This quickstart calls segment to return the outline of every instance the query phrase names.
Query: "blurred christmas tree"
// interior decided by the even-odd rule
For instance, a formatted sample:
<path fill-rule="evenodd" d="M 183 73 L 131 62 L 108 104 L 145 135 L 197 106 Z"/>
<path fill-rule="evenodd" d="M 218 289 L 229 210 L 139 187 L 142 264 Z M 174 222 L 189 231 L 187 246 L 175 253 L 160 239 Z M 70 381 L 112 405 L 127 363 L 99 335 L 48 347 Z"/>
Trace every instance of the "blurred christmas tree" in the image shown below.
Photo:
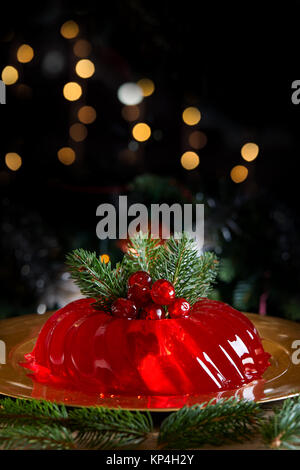
<path fill-rule="evenodd" d="M 192 185 L 190 190 L 173 178 L 147 174 L 143 174 L 135 178 L 128 186 L 128 204 L 139 202 L 149 206 L 153 203 L 193 203 L 203 203 L 205 207 L 205 241 L 204 250 L 214 251 L 220 258 L 219 279 L 211 296 L 231 304 L 237 309 L 284 317 L 294 320 L 300 320 L 300 296 L 298 292 L 300 257 L 300 250 L 297 237 L 297 227 L 299 223 L 283 204 L 272 198 L 262 190 L 249 195 L 221 181 L 213 196 L 208 195 Z M 1 317 L 5 317 L 58 307 L 74 298 L 79 293 L 72 290 L 64 263 L 65 253 L 79 246 L 108 254 L 113 263 L 121 259 L 124 240 L 97 240 L 94 228 L 96 224 L 88 214 L 87 221 L 70 216 L 66 223 L 53 225 L 36 211 L 24 210 L 23 205 L 9 204 L 5 198 L 2 202 L 3 218 L 2 226 L 3 234 L 0 250 L 2 265 L 0 272 L 1 284 Z M 108 196 L 109 202 L 118 201 L 117 194 Z M 98 199 L 92 200 L 88 199 L 90 207 L 96 207 Z M 82 193 L 80 199 L 85 197 Z"/>
<path fill-rule="evenodd" d="M 300 252 L 297 234 L 298 220 L 294 220 L 293 215 L 284 204 L 271 197 L 263 190 L 256 191 L 254 195 L 231 190 L 229 185 L 221 180 L 217 193 L 214 197 L 207 196 L 202 192 L 190 192 L 172 179 L 150 175 L 143 175 L 135 179 L 131 186 L 133 199 L 149 204 L 157 202 L 205 203 L 205 243 L 204 250 L 214 250 L 221 259 L 218 282 L 212 296 L 231 304 L 237 309 L 284 317 L 294 320 L 300 320 L 300 297 L 298 293 Z"/>

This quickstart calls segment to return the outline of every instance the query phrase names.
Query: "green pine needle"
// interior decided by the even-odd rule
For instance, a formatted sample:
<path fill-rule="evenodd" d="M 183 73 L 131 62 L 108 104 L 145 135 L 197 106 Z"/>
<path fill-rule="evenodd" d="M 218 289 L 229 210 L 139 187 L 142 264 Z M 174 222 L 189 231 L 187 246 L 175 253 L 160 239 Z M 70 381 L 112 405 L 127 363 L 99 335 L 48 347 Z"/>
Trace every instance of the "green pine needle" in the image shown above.
<path fill-rule="evenodd" d="M 289 399 L 285 401 L 282 408 L 275 410 L 273 415 L 264 422 L 261 428 L 261 434 L 266 444 L 273 449 L 283 449 L 300 450 L 300 397 L 293 399 Z"/>
<path fill-rule="evenodd" d="M 128 272 L 134 272 L 140 270 L 150 273 L 152 272 L 154 268 L 158 258 L 160 251 L 160 247 L 158 239 L 151 238 L 150 233 L 146 233 L 139 232 L 136 236 L 130 239 L 128 246 L 128 250 L 124 258 L 124 263 L 126 267 Z"/>
<path fill-rule="evenodd" d="M 34 400 L 13 400 L 8 398 L 0 401 L 0 448 L 6 449 L 116 449 L 136 445 L 144 441 L 154 428 L 150 414 L 118 409 L 114 410 L 100 407 L 80 408 L 68 411 L 64 406 L 44 401 Z"/>
<path fill-rule="evenodd" d="M 100 407 L 87 407 L 68 409 L 64 406 L 41 400 L 15 400 L 7 398 L 0 400 L 0 449 L 57 449 L 78 450 L 119 449 L 134 448 L 153 434 L 153 425 L 150 413 Z M 252 401 L 231 399 L 205 403 L 183 408 L 168 415 L 161 425 L 158 438 L 158 447 L 165 449 L 187 449 L 210 445 L 219 446 L 228 443 L 249 440 L 256 433 L 260 433 L 266 445 L 273 449 L 300 449 L 300 398 L 286 400 L 282 408 L 277 409 L 271 417 L 263 418 L 261 406 Z"/>
<path fill-rule="evenodd" d="M 183 449 L 196 448 L 207 444 L 219 446 L 229 442 L 240 442 L 248 438 L 257 430 L 261 414 L 260 406 L 254 402 L 245 400 L 227 399 L 214 403 L 210 402 L 183 408 L 167 417 L 162 423 L 158 440 L 160 448 L 171 449 Z"/>
<path fill-rule="evenodd" d="M 199 297 L 207 296 L 212 284 L 215 280 L 217 273 L 217 262 L 215 254 L 207 252 L 200 256 L 194 241 L 185 232 L 178 240 L 172 237 L 163 244 L 159 244 L 159 240 L 151 238 L 150 233 L 144 234 L 140 232 L 129 241 L 129 248 L 122 261 L 113 269 L 110 262 L 106 264 L 97 257 L 96 253 L 87 251 L 83 249 L 78 249 L 69 254 L 66 262 L 72 277 L 81 290 L 82 294 L 96 299 L 95 307 L 108 311 L 113 301 L 120 297 L 126 297 L 128 276 L 132 273 L 139 270 L 148 272 L 154 281 L 158 279 L 166 279 L 174 284 L 177 297 L 183 297 L 192 304 L 196 302 Z"/>
<path fill-rule="evenodd" d="M 201 297 L 207 296 L 216 277 L 217 273 L 217 261 L 216 257 L 213 253 L 207 252 L 200 256 L 195 241 L 185 233 L 178 239 L 170 238 L 160 250 L 152 275 L 154 280 L 161 279 L 167 279 L 174 285 L 177 297 L 182 297 L 192 304 L 193 304 Z"/>
<path fill-rule="evenodd" d="M 83 249 L 78 249 L 67 255 L 66 262 L 72 277 L 81 290 L 82 294 L 96 299 L 96 306 L 101 309 L 108 310 L 112 302 L 117 298 L 126 296 L 126 283 L 128 275 L 122 264 L 118 264 L 113 270 L 110 262 L 106 263 L 101 261 L 97 256 L 95 252 L 89 252 Z"/>

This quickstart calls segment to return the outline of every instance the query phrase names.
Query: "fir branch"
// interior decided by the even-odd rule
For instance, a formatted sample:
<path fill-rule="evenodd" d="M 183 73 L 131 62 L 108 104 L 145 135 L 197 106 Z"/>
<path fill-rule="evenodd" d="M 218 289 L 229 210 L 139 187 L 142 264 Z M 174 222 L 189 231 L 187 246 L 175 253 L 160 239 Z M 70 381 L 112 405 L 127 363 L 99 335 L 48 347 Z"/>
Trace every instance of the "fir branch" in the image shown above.
<path fill-rule="evenodd" d="M 257 429 L 261 414 L 260 407 L 255 402 L 243 400 L 229 399 L 214 403 L 210 402 L 183 408 L 167 417 L 163 422 L 161 426 L 158 441 L 160 448 L 171 449 L 184 449 L 200 447 L 206 444 L 214 445 L 218 446 L 233 441 L 240 442 L 246 439 L 254 433 Z"/>
<path fill-rule="evenodd" d="M 200 256 L 195 242 L 185 233 L 178 239 L 171 237 L 164 245 L 160 247 L 157 259 L 152 274 L 154 280 L 161 279 L 167 279 L 174 285 L 177 297 L 183 297 L 192 304 L 196 302 L 201 297 L 207 296 L 217 275 L 217 261 L 216 257 L 213 253 L 207 252 Z"/>
<path fill-rule="evenodd" d="M 68 416 L 67 410 L 64 405 L 60 405 L 42 400 L 28 400 L 18 399 L 14 400 L 10 398 L 5 398 L 0 401 L 0 425 L 2 428 L 4 424 L 14 425 L 19 423 L 26 424 L 27 420 L 31 421 L 37 419 L 41 419 L 45 421 L 56 421 L 61 422 L 69 417 Z"/>
<path fill-rule="evenodd" d="M 91 408 L 79 408 L 69 412 L 69 417 L 74 429 L 81 429 L 85 430 L 78 435 L 84 439 L 84 433 L 101 433 L 105 438 L 102 444 L 102 448 L 110 448 L 137 445 L 146 439 L 149 433 L 153 432 L 153 424 L 151 416 L 149 412 L 142 413 L 138 411 L 134 412 L 126 410 L 116 409 L 109 409 L 101 407 Z"/>
<path fill-rule="evenodd" d="M 145 440 L 154 431 L 150 412 L 137 412 L 119 409 L 111 409 L 100 407 L 85 407 L 68 410 L 65 406 L 41 400 L 15 400 L 8 398 L 0 400 L 0 449 L 95 449 L 116 449 L 133 448 Z M 282 408 L 275 410 L 274 415 L 266 419 L 261 418 L 262 411 L 259 405 L 251 401 L 231 399 L 199 404 L 171 413 L 161 424 L 158 440 L 159 447 L 167 449 L 184 449 L 200 447 L 207 444 L 219 446 L 231 442 L 240 442 L 251 437 L 255 432 L 259 431 L 267 445 L 274 449 L 300 449 L 300 398 L 299 398 L 286 400 Z"/>
<path fill-rule="evenodd" d="M 116 268 L 112 269 L 111 262 L 107 263 L 103 262 L 97 257 L 95 252 L 90 252 L 83 249 L 78 249 L 67 255 L 66 262 L 71 276 L 80 289 L 82 293 L 88 297 L 95 298 L 97 308 L 105 310 L 109 310 L 111 304 L 116 298 L 126 296 L 126 282 L 128 277 L 128 273 L 122 264 L 118 264 Z"/>
<path fill-rule="evenodd" d="M 119 297 L 126 297 L 127 281 L 130 274 L 139 270 L 148 272 L 154 281 L 158 279 L 167 279 L 174 285 L 177 297 L 183 297 L 192 304 L 200 297 L 207 296 L 212 284 L 215 280 L 217 273 L 217 263 L 216 256 L 212 253 L 204 253 L 200 257 L 195 243 L 185 232 L 178 240 L 172 237 L 163 244 L 159 244 L 159 240 L 151 238 L 150 233 L 144 234 L 140 232 L 129 241 L 128 251 L 121 262 L 113 270 L 110 262 L 106 264 L 99 259 L 94 252 L 90 252 L 83 249 L 78 249 L 69 254 L 66 262 L 72 277 L 81 290 L 83 294 L 96 300 L 95 306 L 100 309 L 109 310 L 113 301 Z"/>
<path fill-rule="evenodd" d="M 285 401 L 282 408 L 275 410 L 273 415 L 264 422 L 261 428 L 261 433 L 265 443 L 271 448 L 276 449 L 280 449 L 284 448 L 294 450 L 300 450 L 300 397 L 293 399 L 289 399 Z"/>
<path fill-rule="evenodd" d="M 0 446 L 2 450 L 73 450 L 78 449 L 73 436 L 72 432 L 62 426 L 54 425 L 49 426 L 44 424 L 41 426 L 34 426 L 29 424 L 18 427 L 6 427 L 2 429 L 0 427 Z"/>
<path fill-rule="evenodd" d="M 152 432 L 153 424 L 150 414 L 118 409 L 114 410 L 100 407 L 80 408 L 68 411 L 64 406 L 44 401 L 34 400 L 19 400 L 5 399 L 0 401 L 0 447 L 6 449 L 103 449 L 122 448 L 138 444 L 147 438 L 148 434 Z"/>
<path fill-rule="evenodd" d="M 128 245 L 128 250 L 124 257 L 124 263 L 127 269 L 127 273 L 134 272 L 140 270 L 145 271 L 151 274 L 154 268 L 159 256 L 160 252 L 159 240 L 152 238 L 150 233 L 138 232 L 136 236 L 131 238 Z"/>

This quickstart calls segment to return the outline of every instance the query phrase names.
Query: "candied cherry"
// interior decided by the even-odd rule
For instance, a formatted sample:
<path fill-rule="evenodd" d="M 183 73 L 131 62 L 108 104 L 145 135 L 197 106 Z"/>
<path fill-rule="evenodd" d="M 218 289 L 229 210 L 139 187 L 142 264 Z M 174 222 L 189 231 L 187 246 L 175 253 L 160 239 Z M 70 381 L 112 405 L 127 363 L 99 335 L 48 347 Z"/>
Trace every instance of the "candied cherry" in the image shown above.
<path fill-rule="evenodd" d="M 135 304 L 132 300 L 123 298 L 117 298 L 113 303 L 111 307 L 111 311 L 114 316 L 121 318 L 128 319 L 135 319 L 138 313 L 138 310 Z"/>
<path fill-rule="evenodd" d="M 143 309 L 140 315 L 141 320 L 142 319 L 149 320 L 158 320 L 166 318 L 166 316 L 165 312 L 163 308 L 157 304 L 150 302 Z"/>
<path fill-rule="evenodd" d="M 168 311 L 171 318 L 188 318 L 190 313 L 189 311 L 190 309 L 190 304 L 183 298 L 176 298 L 168 307 Z"/>
<path fill-rule="evenodd" d="M 151 299 L 150 289 L 148 287 L 138 284 L 134 284 L 128 288 L 127 296 L 129 300 L 133 301 L 137 307 L 141 307 L 147 304 Z"/>
<path fill-rule="evenodd" d="M 150 287 L 152 282 L 152 278 L 151 277 L 147 272 L 143 271 L 137 271 L 129 276 L 128 281 L 128 285 L 129 287 L 134 285 L 137 284 L 148 287 Z"/>
<path fill-rule="evenodd" d="M 175 290 L 173 285 L 168 281 L 164 279 L 160 279 L 155 282 L 154 283 L 151 290 L 151 294 L 152 300 L 156 303 L 160 305 L 168 305 L 172 303 L 175 298 Z"/>

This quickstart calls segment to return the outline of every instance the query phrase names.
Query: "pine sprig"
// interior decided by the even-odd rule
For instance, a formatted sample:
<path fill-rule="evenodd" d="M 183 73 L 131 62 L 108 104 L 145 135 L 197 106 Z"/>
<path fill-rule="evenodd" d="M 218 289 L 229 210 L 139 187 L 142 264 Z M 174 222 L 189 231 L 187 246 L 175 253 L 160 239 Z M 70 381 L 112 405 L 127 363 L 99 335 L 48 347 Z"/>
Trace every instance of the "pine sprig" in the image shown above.
<path fill-rule="evenodd" d="M 240 442 L 244 440 L 254 433 L 257 429 L 261 414 L 260 407 L 255 402 L 243 400 L 228 399 L 214 403 L 210 402 L 183 408 L 167 417 L 163 422 L 161 426 L 158 441 L 160 448 L 171 449 L 182 449 L 195 448 L 207 444 L 218 446 L 230 442 Z"/>
<path fill-rule="evenodd" d="M 299 397 L 295 399 L 289 399 L 285 401 L 282 408 L 275 410 L 273 415 L 268 418 L 263 424 L 261 430 L 262 437 L 267 445 L 271 448 L 276 449 L 280 449 L 284 448 L 294 450 L 300 450 L 300 399 Z"/>
<path fill-rule="evenodd" d="M 168 280 L 175 286 L 176 297 L 183 297 L 192 304 L 196 302 L 199 297 L 207 296 L 212 285 L 216 278 L 217 272 L 217 260 L 215 254 L 208 252 L 204 253 L 200 256 L 195 242 L 185 233 L 178 239 L 170 238 L 162 248 L 161 246 L 152 274 L 154 280 L 163 278 Z"/>
<path fill-rule="evenodd" d="M 157 262 L 160 253 L 160 249 L 159 240 L 152 238 L 150 233 L 139 232 L 136 236 L 130 239 L 128 245 L 128 250 L 124 258 L 124 263 L 127 268 L 127 272 L 132 272 L 140 270 L 145 271 L 151 274 Z"/>
<path fill-rule="evenodd" d="M 128 250 L 121 262 L 113 269 L 110 262 L 104 263 L 94 252 L 90 252 L 83 249 L 77 249 L 68 255 L 66 262 L 72 277 L 84 295 L 96 299 L 95 307 L 108 311 L 113 301 L 120 297 L 126 297 L 127 281 L 130 274 L 139 270 L 148 272 L 154 281 L 158 279 L 167 279 L 174 285 L 177 297 L 183 297 L 192 304 L 200 297 L 207 296 L 217 274 L 217 260 L 215 255 L 209 252 L 199 255 L 195 242 L 184 232 L 178 240 L 172 237 L 163 244 L 160 244 L 159 240 L 151 238 L 150 233 L 144 234 L 140 232 L 130 240 Z"/>
<path fill-rule="evenodd" d="M 80 440 L 87 433 L 100 433 L 105 438 L 102 443 L 102 448 L 112 448 L 112 446 L 121 447 L 125 445 L 128 446 L 136 445 L 143 441 L 153 429 L 152 419 L 150 413 L 133 412 L 126 410 L 116 409 L 109 409 L 100 407 L 94 408 L 82 408 L 70 411 L 69 416 L 70 421 L 74 429 L 85 429 L 79 434 Z"/>
<path fill-rule="evenodd" d="M 118 264 L 113 270 L 110 262 L 106 263 L 101 261 L 97 256 L 95 252 L 90 252 L 83 249 L 78 249 L 67 255 L 66 263 L 72 278 L 79 287 L 82 293 L 88 297 L 96 298 L 96 307 L 104 310 L 108 310 L 112 302 L 119 297 L 124 297 L 126 294 L 126 282 L 128 277 L 128 273 L 122 264 Z"/>
<path fill-rule="evenodd" d="M 78 448 L 72 433 L 67 429 L 62 426 L 54 424 L 50 426 L 44 424 L 41 426 L 24 425 L 21 427 L 6 427 L 3 429 L 0 428 L 0 446 L 2 450 L 77 450 Z"/>
<path fill-rule="evenodd" d="M 44 401 L 34 400 L 19 400 L 5 399 L 0 401 L 0 448 L 7 449 L 104 449 L 121 448 L 136 445 L 145 440 L 153 428 L 151 414 L 118 409 L 114 410 L 100 407 L 82 408 L 68 411 L 64 406 Z"/>
<path fill-rule="evenodd" d="M 64 406 L 41 400 L 15 400 L 8 398 L 0 400 L 0 449 L 66 449 L 70 450 L 91 449 L 115 449 L 134 448 L 153 434 L 153 425 L 150 413 L 98 407 L 68 409 Z M 261 406 L 252 401 L 232 399 L 199 404 L 172 413 L 162 422 L 158 436 L 158 447 L 166 449 L 183 449 L 196 448 L 205 445 L 220 445 L 232 442 L 240 442 L 250 438 L 256 433 L 261 435 L 266 445 L 273 449 L 300 449 L 300 398 L 286 400 L 282 408 L 277 409 L 271 417 L 263 418 Z"/>

